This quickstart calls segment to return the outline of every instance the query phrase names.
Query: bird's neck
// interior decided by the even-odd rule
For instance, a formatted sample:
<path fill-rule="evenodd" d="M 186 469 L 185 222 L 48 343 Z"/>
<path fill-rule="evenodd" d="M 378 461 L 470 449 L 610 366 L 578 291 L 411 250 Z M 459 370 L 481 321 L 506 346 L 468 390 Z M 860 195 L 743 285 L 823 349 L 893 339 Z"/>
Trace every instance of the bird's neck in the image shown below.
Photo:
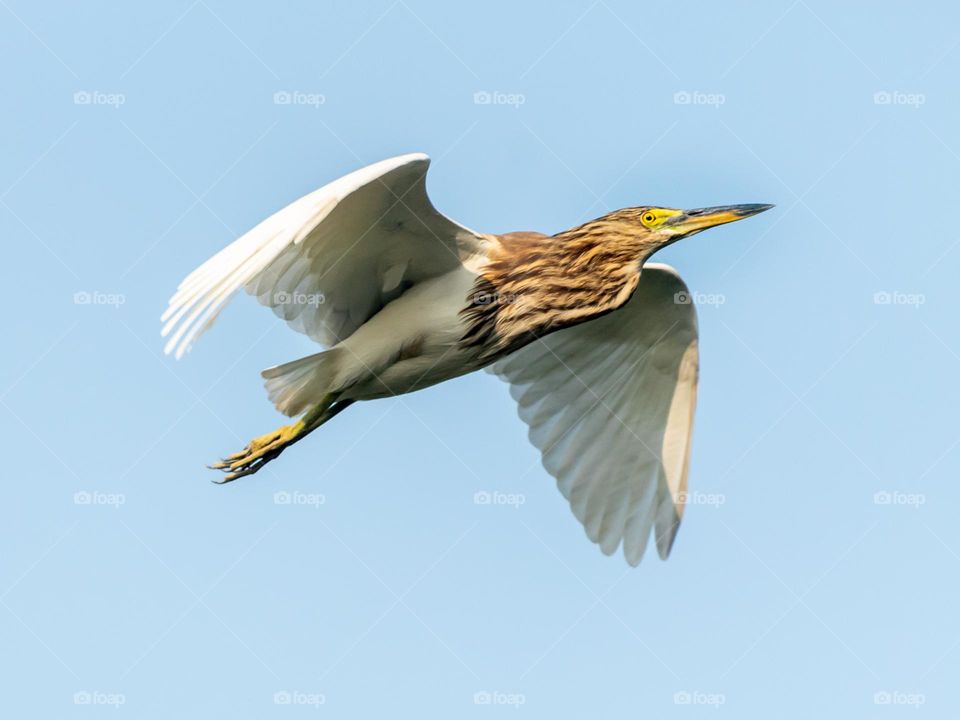
<path fill-rule="evenodd" d="M 611 238 L 611 233 L 618 231 L 605 224 L 603 218 L 551 237 L 537 233 L 515 233 L 499 236 L 491 248 L 486 265 L 480 271 L 473 292 L 462 314 L 468 325 L 462 344 L 480 347 L 484 356 L 498 356 L 515 350 L 538 337 L 597 317 L 618 308 L 627 302 L 636 288 L 640 274 L 639 248 L 626 237 Z"/>

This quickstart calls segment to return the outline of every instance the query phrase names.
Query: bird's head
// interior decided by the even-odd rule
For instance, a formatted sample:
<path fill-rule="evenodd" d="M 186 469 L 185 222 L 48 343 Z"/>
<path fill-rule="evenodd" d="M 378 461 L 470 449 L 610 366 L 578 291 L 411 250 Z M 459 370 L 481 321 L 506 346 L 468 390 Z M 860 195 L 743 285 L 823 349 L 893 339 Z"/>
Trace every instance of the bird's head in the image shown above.
<path fill-rule="evenodd" d="M 641 261 L 645 260 L 655 252 L 672 243 L 712 227 L 740 220 L 772 208 L 771 204 L 739 204 L 686 210 L 658 207 L 634 207 L 615 211 L 601 218 L 614 236 L 618 236 L 637 250 Z"/>

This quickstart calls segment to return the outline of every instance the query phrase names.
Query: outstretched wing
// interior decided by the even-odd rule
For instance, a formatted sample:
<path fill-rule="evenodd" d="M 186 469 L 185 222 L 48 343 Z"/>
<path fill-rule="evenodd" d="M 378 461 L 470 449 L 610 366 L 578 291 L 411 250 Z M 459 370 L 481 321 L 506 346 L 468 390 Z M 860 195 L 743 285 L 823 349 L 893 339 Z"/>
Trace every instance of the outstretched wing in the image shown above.
<path fill-rule="evenodd" d="M 425 178 L 430 160 L 425 154 L 409 154 L 379 162 L 345 176 L 305 196 L 271 216 L 204 263 L 182 282 L 162 317 L 164 336 L 170 335 L 164 352 L 174 351 L 178 359 L 213 322 L 236 291 L 242 286 L 297 330 L 328 346 L 350 335 L 371 316 L 413 284 L 446 272 L 482 249 L 484 237 L 444 217 L 432 205 L 426 193 Z"/>
<path fill-rule="evenodd" d="M 697 321 L 686 286 L 670 266 L 650 263 L 643 268 L 638 287 L 628 304 L 606 316 L 550 334 L 494 364 L 491 370 L 511 384 L 511 394 L 518 403 L 520 417 L 529 427 L 530 441 L 541 451 L 544 468 L 557 479 L 559 487 L 589 537 L 609 556 L 622 542 L 625 558 L 633 567 L 641 561 L 652 528 L 661 559 L 668 556 L 683 514 L 698 376 Z"/>

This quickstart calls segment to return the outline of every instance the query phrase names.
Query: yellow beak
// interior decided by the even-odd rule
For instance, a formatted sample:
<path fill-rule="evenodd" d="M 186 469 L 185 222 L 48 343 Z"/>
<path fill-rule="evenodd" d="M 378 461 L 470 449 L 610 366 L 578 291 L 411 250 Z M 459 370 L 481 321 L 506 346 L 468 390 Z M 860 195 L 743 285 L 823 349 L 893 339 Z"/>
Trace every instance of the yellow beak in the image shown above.
<path fill-rule="evenodd" d="M 740 204 L 696 209 L 683 211 L 667 220 L 664 225 L 678 235 L 685 236 L 715 226 L 740 220 L 767 210 L 775 206 L 771 204 Z"/>

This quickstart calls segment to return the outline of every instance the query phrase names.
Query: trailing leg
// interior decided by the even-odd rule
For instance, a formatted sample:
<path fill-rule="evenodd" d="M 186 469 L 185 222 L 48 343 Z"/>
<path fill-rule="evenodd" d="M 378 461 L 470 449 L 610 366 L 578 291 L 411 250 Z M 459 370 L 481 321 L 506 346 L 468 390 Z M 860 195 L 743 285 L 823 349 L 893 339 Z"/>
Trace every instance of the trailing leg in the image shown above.
<path fill-rule="evenodd" d="M 266 464 L 280 455 L 283 450 L 302 439 L 354 402 L 353 400 L 337 400 L 334 394 L 330 394 L 309 410 L 297 421 L 254 439 L 241 451 L 231 455 L 208 467 L 224 471 L 226 475 L 219 483 L 226 483 L 257 472 Z"/>

